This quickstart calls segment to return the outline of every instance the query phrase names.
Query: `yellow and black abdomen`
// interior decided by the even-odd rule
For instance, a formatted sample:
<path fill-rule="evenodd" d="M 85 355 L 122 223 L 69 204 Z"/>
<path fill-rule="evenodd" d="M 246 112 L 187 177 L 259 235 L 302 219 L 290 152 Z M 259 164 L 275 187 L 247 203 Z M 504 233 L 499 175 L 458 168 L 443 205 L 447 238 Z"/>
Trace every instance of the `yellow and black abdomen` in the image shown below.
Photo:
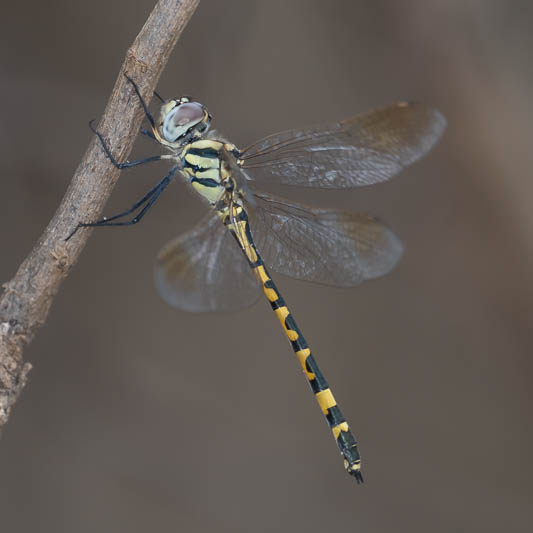
<path fill-rule="evenodd" d="M 363 481 L 361 470 L 361 462 L 356 440 L 337 403 L 330 388 L 313 355 L 305 339 L 269 273 L 254 243 L 245 207 L 239 206 L 233 206 L 233 212 L 231 218 L 226 210 L 220 210 L 219 215 L 236 239 L 249 264 L 257 278 L 295 353 L 318 403 L 330 427 L 339 449 L 344 458 L 344 464 L 346 471 L 356 479 L 359 484 Z"/>
<path fill-rule="evenodd" d="M 195 191 L 207 200 L 210 204 L 215 205 L 221 198 L 225 191 L 224 182 L 231 174 L 224 155 L 224 143 L 213 140 L 200 140 L 188 144 L 184 149 L 181 155 L 181 159 L 183 163 L 183 170 L 190 178 L 190 182 Z"/>

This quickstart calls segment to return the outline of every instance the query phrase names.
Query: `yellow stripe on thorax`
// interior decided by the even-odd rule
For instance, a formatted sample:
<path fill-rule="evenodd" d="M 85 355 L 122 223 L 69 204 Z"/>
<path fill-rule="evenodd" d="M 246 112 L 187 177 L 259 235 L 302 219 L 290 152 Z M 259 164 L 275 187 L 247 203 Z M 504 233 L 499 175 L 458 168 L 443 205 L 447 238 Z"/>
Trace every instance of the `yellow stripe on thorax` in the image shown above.
<path fill-rule="evenodd" d="M 192 181 L 191 184 L 195 191 L 203 197 L 212 204 L 216 204 L 220 199 L 224 193 L 224 189 L 222 186 L 218 187 L 208 187 L 204 185 L 200 182 Z"/>
<path fill-rule="evenodd" d="M 186 146 L 189 148 L 194 148 L 201 149 L 210 148 L 217 151 L 221 151 L 220 150 L 224 144 L 224 143 L 215 140 L 205 139 L 195 141 Z"/>
<path fill-rule="evenodd" d="M 220 160 L 217 158 L 211 158 L 205 157 L 198 155 L 187 153 L 184 158 L 187 163 L 194 166 L 202 168 L 213 168 L 217 169 L 220 165 Z"/>

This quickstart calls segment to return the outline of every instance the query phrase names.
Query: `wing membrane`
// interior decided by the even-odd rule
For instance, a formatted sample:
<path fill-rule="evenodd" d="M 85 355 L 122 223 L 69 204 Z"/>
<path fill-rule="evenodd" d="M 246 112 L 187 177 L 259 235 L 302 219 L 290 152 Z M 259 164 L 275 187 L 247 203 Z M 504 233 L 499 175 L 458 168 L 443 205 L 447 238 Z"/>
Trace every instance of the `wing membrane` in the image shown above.
<path fill-rule="evenodd" d="M 421 104 L 404 102 L 385 107 L 342 121 L 301 130 L 291 130 L 266 137 L 245 149 L 241 155 L 242 167 L 249 178 L 267 183 L 326 188 L 345 188 L 369 185 L 387 180 L 428 152 L 441 136 L 445 126 L 445 120 L 440 112 Z"/>
<path fill-rule="evenodd" d="M 258 249 L 268 267 L 293 278 L 342 287 L 348 287 L 357 285 L 364 281 L 384 275 L 394 267 L 402 253 L 403 247 L 398 238 L 378 220 L 369 215 L 334 209 L 314 208 L 296 204 L 262 193 L 255 195 L 254 204 L 249 210 L 251 230 Z"/>
<path fill-rule="evenodd" d="M 234 239 L 215 214 L 211 213 L 191 230 L 171 241 L 160 251 L 156 259 L 155 270 L 155 283 L 163 299 L 177 309 L 192 312 L 237 310 L 252 305 L 259 297 L 261 293 L 257 282 L 248 264 Z"/>

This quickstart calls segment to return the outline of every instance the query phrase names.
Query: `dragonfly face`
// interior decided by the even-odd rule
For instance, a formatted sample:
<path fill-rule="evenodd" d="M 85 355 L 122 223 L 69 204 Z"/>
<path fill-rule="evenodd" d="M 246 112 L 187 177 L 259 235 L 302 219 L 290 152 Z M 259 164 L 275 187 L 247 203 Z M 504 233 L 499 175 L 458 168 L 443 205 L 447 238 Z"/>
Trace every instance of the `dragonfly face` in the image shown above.
<path fill-rule="evenodd" d="M 155 133 L 161 143 L 172 149 L 177 149 L 201 137 L 206 134 L 210 126 L 211 118 L 206 108 L 200 103 L 191 101 L 187 96 L 182 98 L 169 100 L 162 105 Z"/>

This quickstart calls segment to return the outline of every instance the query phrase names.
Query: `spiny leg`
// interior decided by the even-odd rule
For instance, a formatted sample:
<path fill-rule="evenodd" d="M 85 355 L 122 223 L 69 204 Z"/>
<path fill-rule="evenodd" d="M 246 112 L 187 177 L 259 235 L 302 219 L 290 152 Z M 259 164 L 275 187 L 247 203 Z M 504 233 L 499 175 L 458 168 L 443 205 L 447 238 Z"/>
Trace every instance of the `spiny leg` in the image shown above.
<path fill-rule="evenodd" d="M 126 78 L 132 85 L 143 107 L 145 113 L 152 127 L 155 128 L 155 122 L 150 112 L 146 103 L 142 97 L 135 81 L 125 73 L 123 74 Z M 143 134 L 148 136 L 157 141 L 157 139 L 152 132 L 142 128 L 140 131 Z M 156 91 L 154 89 L 153 93 L 160 101 L 163 105 L 165 103 L 165 99 Z"/>
<path fill-rule="evenodd" d="M 154 156 L 134 161 L 127 161 L 123 163 L 119 163 L 114 157 L 109 147 L 101 134 L 93 127 L 93 121 L 90 121 L 89 125 L 91 130 L 97 135 L 106 154 L 115 167 L 121 169 L 133 167 L 142 164 L 171 158 L 171 156 L 165 155 Z M 155 123 L 146 103 L 142 97 L 139 89 L 134 80 L 125 73 L 123 74 L 132 85 L 141 103 L 146 116 L 150 123 L 153 129 L 155 129 Z M 157 142 L 159 142 L 153 132 L 143 128 L 141 128 L 140 133 L 148 136 Z M 154 94 L 163 104 L 165 101 L 156 90 Z"/>
<path fill-rule="evenodd" d="M 165 99 L 156 91 L 154 89 L 153 93 L 155 97 L 156 96 L 159 99 L 162 104 L 166 103 L 165 102 Z"/>
<path fill-rule="evenodd" d="M 144 128 L 140 128 L 140 133 L 151 138 L 153 140 L 157 142 L 159 142 L 151 131 Z"/>
<path fill-rule="evenodd" d="M 133 225 L 139 222 L 143 217 L 151 206 L 155 203 L 162 191 L 168 185 L 169 181 L 166 176 L 160 183 L 139 201 L 126 211 L 120 213 L 110 217 L 106 217 L 100 220 L 90 223 L 79 223 L 73 231 L 65 240 L 68 241 L 80 228 L 85 227 L 121 226 Z M 144 204 L 146 204 L 131 220 L 119 222 L 115 221 L 132 213 Z"/>
<path fill-rule="evenodd" d="M 89 127 L 98 138 L 104 151 L 109 159 L 116 168 L 121 169 L 128 168 L 151 162 L 159 161 L 164 159 L 168 159 L 172 156 L 166 155 L 161 155 L 148 157 L 140 160 L 128 161 L 121 163 L 118 162 L 113 155 L 102 134 L 95 128 L 93 124 L 94 120 L 89 121 Z"/>
<path fill-rule="evenodd" d="M 243 208 L 231 204 L 229 215 L 226 220 L 226 224 L 234 236 L 262 287 L 264 292 L 286 335 L 296 355 L 320 407 L 331 429 L 344 460 L 345 470 L 360 483 L 364 482 L 361 471 L 361 461 L 356 441 L 337 403 L 327 382 L 311 352 L 306 340 L 303 336 L 279 291 L 270 276 L 254 243 L 251 233 L 246 212 Z"/>
<path fill-rule="evenodd" d="M 106 217 L 100 220 L 90 223 L 79 223 L 71 233 L 65 240 L 66 241 L 73 237 L 78 230 L 83 227 L 123 226 L 133 225 L 138 223 L 142 219 L 146 213 L 153 205 L 159 197 L 162 191 L 167 187 L 176 171 L 180 168 L 176 164 L 167 175 L 141 199 L 127 210 L 110 217 Z M 134 212 L 141 207 L 139 212 L 130 220 L 118 222 L 115 221 Z"/>
<path fill-rule="evenodd" d="M 147 105 L 141 94 L 139 89 L 136 83 L 128 74 L 124 73 L 124 75 L 129 82 L 130 82 L 134 89 L 139 99 L 144 110 L 145 114 L 153 129 L 155 129 L 155 122 L 153 116 L 149 110 Z M 157 96 L 161 99 L 161 98 L 158 94 Z"/>

